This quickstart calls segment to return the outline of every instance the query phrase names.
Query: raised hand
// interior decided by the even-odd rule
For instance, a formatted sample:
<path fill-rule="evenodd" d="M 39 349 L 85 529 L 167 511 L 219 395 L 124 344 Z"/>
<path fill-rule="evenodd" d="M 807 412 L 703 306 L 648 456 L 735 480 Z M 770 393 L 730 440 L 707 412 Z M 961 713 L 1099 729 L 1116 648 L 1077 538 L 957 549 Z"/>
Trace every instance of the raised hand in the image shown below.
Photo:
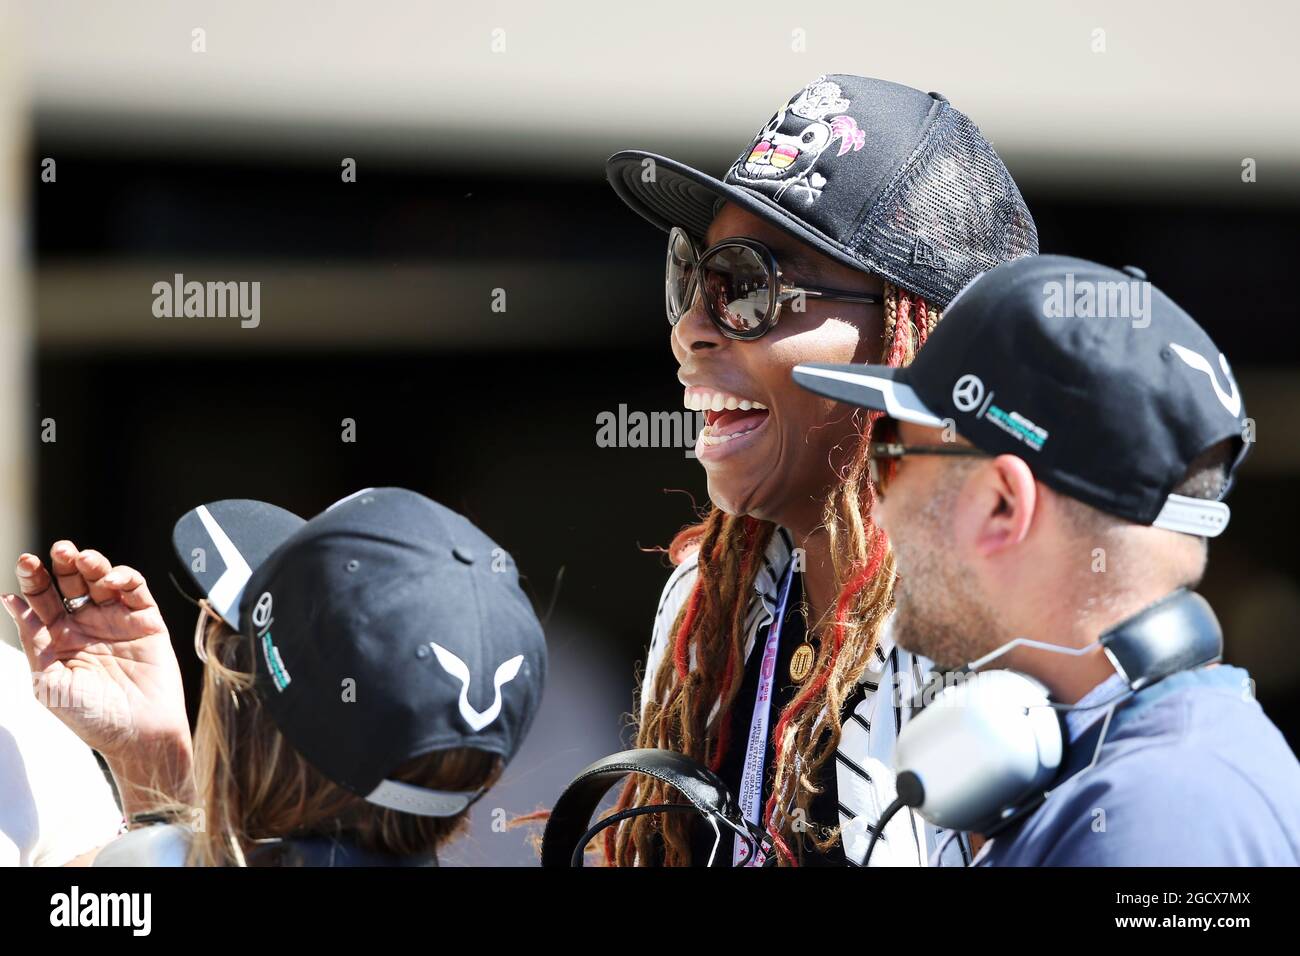
<path fill-rule="evenodd" d="M 188 776 L 189 729 L 179 668 L 163 619 L 141 573 L 127 566 L 113 566 L 99 551 L 79 551 L 71 541 L 57 541 L 51 549 L 52 576 L 35 554 L 22 554 L 16 568 L 22 596 L 5 595 L 0 599 L 15 622 L 34 677 L 34 688 L 39 699 L 89 745 L 104 754 L 116 774 L 119 766 L 128 765 L 146 770 L 161 770 L 179 754 L 184 758 L 183 776 Z M 91 599 L 70 613 L 63 602 L 84 596 Z"/>

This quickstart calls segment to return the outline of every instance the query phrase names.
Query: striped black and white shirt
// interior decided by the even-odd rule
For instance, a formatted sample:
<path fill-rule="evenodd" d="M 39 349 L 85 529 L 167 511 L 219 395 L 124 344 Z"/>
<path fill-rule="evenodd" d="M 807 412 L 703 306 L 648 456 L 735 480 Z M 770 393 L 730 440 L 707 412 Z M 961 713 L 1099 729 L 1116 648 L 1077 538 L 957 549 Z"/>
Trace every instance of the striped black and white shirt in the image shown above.
<path fill-rule="evenodd" d="M 887 625 L 876 649 L 873 663 L 846 704 L 833 781 L 845 861 L 851 866 L 861 866 L 874 826 L 896 795 L 894 774 L 890 768 L 897 734 L 912 715 L 905 703 L 919 690 L 930 669 L 929 661 L 895 646 Z M 779 586 L 794 557 L 793 537 L 784 529 L 778 528 L 767 547 L 747 614 L 745 658 L 748 663 L 755 646 L 764 642 L 776 613 Z M 872 854 L 870 866 L 927 866 L 934 850 L 946 838 L 946 831 L 933 827 L 909 809 L 893 816 Z M 663 591 L 655 619 L 641 690 L 642 707 L 650 699 L 655 675 L 665 655 L 677 615 L 691 593 L 697 574 L 695 552 L 673 571 Z M 939 865 L 961 866 L 969 862 L 969 847 L 964 836 L 948 842 Z M 690 666 L 695 667 L 695 650 L 692 646 Z M 715 703 L 710 720 L 718 711 Z"/>

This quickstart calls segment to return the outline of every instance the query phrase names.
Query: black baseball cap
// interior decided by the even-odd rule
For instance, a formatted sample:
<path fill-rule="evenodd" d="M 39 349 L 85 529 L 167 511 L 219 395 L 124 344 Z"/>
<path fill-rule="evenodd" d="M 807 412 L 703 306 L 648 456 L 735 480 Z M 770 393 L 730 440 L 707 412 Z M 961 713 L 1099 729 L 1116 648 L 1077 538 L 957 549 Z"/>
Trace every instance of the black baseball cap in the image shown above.
<path fill-rule="evenodd" d="M 520 746 L 540 704 L 547 658 L 543 632 L 510 556 L 463 516 L 415 492 L 395 487 L 357 491 L 308 521 L 273 505 L 251 500 L 222 500 L 195 508 L 177 521 L 172 538 L 177 556 L 222 619 L 254 643 L 255 691 L 287 741 L 328 779 L 375 804 L 424 816 L 454 816 L 482 792 L 451 793 L 414 786 L 390 777 L 405 762 L 433 751 L 464 747 L 495 753 L 508 762 Z"/>
<path fill-rule="evenodd" d="M 706 231 L 722 202 L 730 201 L 849 267 L 880 275 L 942 309 L 973 276 L 1003 261 L 1038 252 L 1036 225 L 1004 163 L 975 125 L 940 94 L 855 75 L 821 75 L 790 97 L 761 129 L 720 180 L 674 160 L 643 150 L 623 150 L 607 160 L 607 176 L 616 193 L 636 212 L 664 231 L 680 225 L 703 248 Z"/>
<path fill-rule="evenodd" d="M 1044 255 L 1003 264 L 978 277 L 962 290 L 911 365 L 903 368 L 868 365 L 802 365 L 794 368 L 794 380 L 813 392 L 922 425 L 942 428 L 949 422 L 976 447 L 991 454 L 1016 454 L 1030 465 L 1036 477 L 1054 489 L 1101 510 L 1138 523 L 1208 537 L 1219 535 L 1230 519 L 1226 503 L 1172 494 L 1198 456 L 1224 439 L 1236 441 L 1228 486 L 1248 450 L 1246 410 L 1226 358 L 1200 326 L 1137 269 L 1118 270 L 1073 257 Z"/>

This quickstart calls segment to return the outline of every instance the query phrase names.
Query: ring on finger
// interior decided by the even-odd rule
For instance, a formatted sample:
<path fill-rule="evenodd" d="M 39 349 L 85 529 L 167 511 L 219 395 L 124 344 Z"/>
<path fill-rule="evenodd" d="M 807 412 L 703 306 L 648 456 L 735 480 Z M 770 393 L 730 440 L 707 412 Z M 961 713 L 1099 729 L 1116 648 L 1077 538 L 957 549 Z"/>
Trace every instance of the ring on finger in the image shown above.
<path fill-rule="evenodd" d="M 87 594 L 68 598 L 66 597 L 62 599 L 65 610 L 70 615 L 75 613 L 91 601 L 91 597 Z"/>

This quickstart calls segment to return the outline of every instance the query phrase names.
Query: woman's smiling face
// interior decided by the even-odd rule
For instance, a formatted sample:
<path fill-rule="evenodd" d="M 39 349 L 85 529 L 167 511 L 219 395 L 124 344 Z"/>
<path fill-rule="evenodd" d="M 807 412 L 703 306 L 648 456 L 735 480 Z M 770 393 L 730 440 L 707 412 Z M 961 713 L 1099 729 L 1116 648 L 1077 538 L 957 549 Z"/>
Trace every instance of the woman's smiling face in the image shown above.
<path fill-rule="evenodd" d="M 706 411 L 706 424 L 695 449 L 706 471 L 710 500 L 726 513 L 749 515 L 807 533 L 820 520 L 822 503 L 845 455 L 855 447 L 857 433 L 850 408 L 796 386 L 790 374 L 798 363 L 879 362 L 883 330 L 883 306 L 806 298 L 805 310 L 797 312 L 793 301 L 783 305 L 777 326 L 755 341 L 727 339 L 710 319 L 699 294 L 670 334 L 687 408 Z M 706 247 L 728 238 L 742 237 L 759 241 L 772 249 L 787 285 L 808 285 L 882 295 L 880 278 L 842 265 L 730 202 L 722 207 L 708 229 Z"/>

